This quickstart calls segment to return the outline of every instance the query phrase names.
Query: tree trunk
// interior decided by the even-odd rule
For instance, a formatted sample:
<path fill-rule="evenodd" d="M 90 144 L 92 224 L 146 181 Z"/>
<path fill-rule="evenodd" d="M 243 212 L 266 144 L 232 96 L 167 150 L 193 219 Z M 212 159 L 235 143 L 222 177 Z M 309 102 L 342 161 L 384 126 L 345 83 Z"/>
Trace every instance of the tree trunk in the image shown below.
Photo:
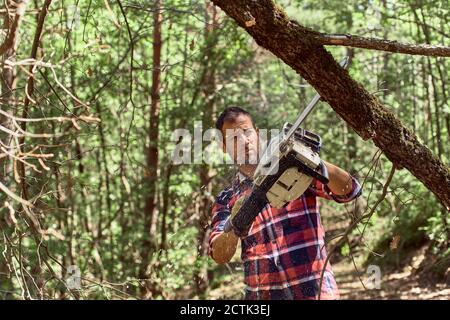
<path fill-rule="evenodd" d="M 2 68 L 0 80 L 0 109 L 7 112 L 14 109 L 10 107 L 15 103 L 16 75 L 16 68 Z M 11 189 L 11 182 L 14 180 L 11 178 L 12 168 L 12 161 L 7 157 L 2 157 L 0 160 L 0 181 L 6 186 Z M 16 41 L 12 42 L 10 48 L 6 49 L 2 57 L 3 67 L 5 60 L 15 61 L 15 53 Z M 8 266 L 7 257 L 8 255 L 5 248 L 5 256 L 0 258 L 0 274 L 4 275 L 11 276 Z M 11 130 L 12 126 L 11 120 L 7 117 L 0 114 L 0 125 Z M 11 30 L 12 21 L 9 16 L 5 14 L 3 25 L 3 30 Z M 8 147 L 11 143 L 12 137 L 8 135 L 2 135 L 1 142 Z M 13 286 L 11 282 L 6 282 L 6 286 L 3 288 L 7 291 L 13 291 Z M 3 225 L 3 217 L 0 219 L 0 228 L 6 228 Z M 11 7 L 11 0 L 7 6 Z M 7 294 L 2 297 L 6 298 Z"/>
<path fill-rule="evenodd" d="M 379 102 L 377 98 L 369 93 L 359 84 L 350 77 L 347 71 L 340 67 L 333 57 L 315 38 L 317 32 L 302 26 L 288 17 L 281 8 L 271 0 L 250 1 L 246 0 L 211 0 L 221 8 L 252 36 L 259 45 L 269 50 L 295 70 L 316 89 L 323 99 L 365 140 L 371 139 L 398 168 L 406 168 L 423 183 L 428 189 L 434 193 L 445 207 L 450 210 L 450 170 L 427 147 L 420 143 L 414 133 L 402 125 L 399 119 Z"/>
<path fill-rule="evenodd" d="M 141 266 L 139 274 L 139 278 L 146 278 L 148 274 L 147 270 L 151 254 L 155 251 L 157 244 L 156 232 L 157 220 L 157 214 L 156 201 L 158 166 L 159 115 L 160 111 L 161 63 L 162 35 L 162 0 L 155 0 L 154 4 L 153 23 L 153 39 L 152 82 L 150 98 L 149 144 L 147 151 L 148 184 L 149 186 L 148 195 L 146 199 L 144 213 L 144 243 L 141 256 L 142 257 Z M 146 285 L 142 292 L 145 297 L 151 297 L 153 289 L 150 281 L 145 281 Z"/>
<path fill-rule="evenodd" d="M 2 110 L 7 112 L 14 109 L 10 106 L 15 103 L 14 94 L 16 87 L 16 68 L 5 68 L 3 67 L 1 72 L 0 85 L 1 92 L 0 102 L 0 106 Z M 4 184 L 9 187 L 10 173 L 12 169 L 11 163 L 7 157 L 0 158 L 0 176 Z M 14 41 L 8 49 L 6 49 L 2 57 L 3 65 L 6 60 L 15 61 L 15 53 L 16 41 Z M 12 124 L 9 118 L 0 114 L 0 125 L 4 126 L 5 128 L 12 129 Z M 3 26 L 3 30 L 10 30 L 12 22 L 7 14 L 5 14 Z M 2 140 L 3 144 L 9 146 L 12 137 L 8 135 L 3 135 Z M 8 6 L 12 6 L 10 2 Z"/>
<path fill-rule="evenodd" d="M 216 8 L 206 0 L 205 13 L 205 25 L 204 34 L 205 44 L 204 61 L 205 75 L 201 84 L 201 88 L 204 96 L 204 104 L 202 121 L 204 129 L 212 127 L 215 110 L 216 71 L 216 59 L 215 48 L 218 39 L 217 30 L 218 16 Z M 201 295 L 205 293 L 209 285 L 207 270 L 207 266 L 204 260 L 208 253 L 208 245 L 209 234 L 208 223 L 212 202 L 209 195 L 212 193 L 211 183 L 212 171 L 208 164 L 202 163 L 199 169 L 200 182 L 201 188 L 200 206 L 198 211 L 199 217 L 197 226 L 198 230 L 197 239 L 197 255 L 201 262 L 194 276 L 197 294 Z"/>

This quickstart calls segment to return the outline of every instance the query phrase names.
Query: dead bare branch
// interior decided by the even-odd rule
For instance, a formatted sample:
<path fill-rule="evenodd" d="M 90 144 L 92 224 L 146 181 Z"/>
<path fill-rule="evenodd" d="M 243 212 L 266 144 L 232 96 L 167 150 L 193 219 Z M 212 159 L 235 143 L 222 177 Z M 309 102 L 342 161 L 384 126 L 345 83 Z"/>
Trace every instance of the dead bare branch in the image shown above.
<path fill-rule="evenodd" d="M 344 46 L 376 50 L 397 53 L 414 55 L 431 56 L 450 57 L 450 47 L 442 46 L 441 45 L 413 44 L 401 43 L 396 41 L 383 39 L 363 37 L 349 34 L 322 34 L 315 37 L 318 42 L 323 45 Z"/>

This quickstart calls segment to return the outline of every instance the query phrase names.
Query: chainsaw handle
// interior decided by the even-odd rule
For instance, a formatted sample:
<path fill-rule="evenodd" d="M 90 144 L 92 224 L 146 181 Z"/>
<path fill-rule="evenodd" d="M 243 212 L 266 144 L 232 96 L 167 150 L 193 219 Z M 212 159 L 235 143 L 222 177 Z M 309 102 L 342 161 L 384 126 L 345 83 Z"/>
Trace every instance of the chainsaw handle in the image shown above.
<path fill-rule="evenodd" d="M 315 170 L 309 167 L 305 164 L 301 162 L 299 164 L 300 170 L 307 174 L 309 176 L 316 179 L 322 183 L 324 184 L 328 184 L 329 182 L 329 178 L 328 171 L 326 166 L 322 160 L 320 160 L 320 162 L 318 166 Z"/>
<path fill-rule="evenodd" d="M 253 186 L 252 191 L 249 195 L 245 196 L 244 200 L 235 214 L 230 215 L 225 223 L 224 228 L 224 232 L 227 233 L 233 231 L 237 236 L 241 237 L 245 236 L 248 232 L 252 224 L 255 219 L 268 203 L 265 192 L 261 191 L 258 186 Z"/>
<path fill-rule="evenodd" d="M 223 231 L 225 232 L 223 233 L 227 233 L 231 231 L 232 230 L 232 226 L 231 217 L 228 217 L 225 223 Z"/>
<path fill-rule="evenodd" d="M 327 167 L 323 161 L 321 159 L 320 162 L 319 167 L 321 172 L 320 177 L 321 178 L 317 177 L 319 181 L 323 183 L 324 184 L 328 184 L 329 182 L 329 175 Z"/>

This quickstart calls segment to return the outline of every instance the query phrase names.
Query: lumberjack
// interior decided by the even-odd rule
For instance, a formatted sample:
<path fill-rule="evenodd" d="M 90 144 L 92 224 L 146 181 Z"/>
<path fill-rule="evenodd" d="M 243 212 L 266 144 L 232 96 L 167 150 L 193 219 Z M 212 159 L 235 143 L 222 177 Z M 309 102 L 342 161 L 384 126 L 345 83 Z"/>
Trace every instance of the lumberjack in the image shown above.
<path fill-rule="evenodd" d="M 229 154 L 236 164 L 238 172 L 233 182 L 217 196 L 212 211 L 212 230 L 210 238 L 210 255 L 219 264 L 228 263 L 233 256 L 240 239 L 242 251 L 241 257 L 244 265 L 245 281 L 245 299 L 332 299 L 339 299 L 339 293 L 330 264 L 324 265 L 327 257 L 324 241 L 324 230 L 321 224 L 317 196 L 341 203 L 352 201 L 361 194 L 361 187 L 357 180 L 344 170 L 332 164 L 319 159 L 321 171 L 326 177 L 310 169 L 310 180 L 303 180 L 304 176 L 296 169 L 288 175 L 281 173 L 275 176 L 269 191 L 263 195 L 264 201 L 248 201 L 256 193 L 261 194 L 262 183 L 257 175 L 259 167 L 250 160 L 259 157 L 259 140 L 258 131 L 249 113 L 241 108 L 231 107 L 223 111 L 216 123 L 216 128 L 223 133 L 223 150 Z M 277 190 L 289 193 L 291 189 L 301 190 L 301 194 L 280 206 L 272 205 L 285 198 Z M 256 208 L 250 213 L 251 219 L 236 219 L 244 207 Z M 239 162 L 238 145 L 244 143 L 245 163 Z M 226 138 L 230 131 L 242 132 L 232 139 Z M 299 188 L 297 181 L 308 181 L 303 190 Z M 314 164 L 314 158 L 310 158 L 309 165 Z M 291 185 L 287 186 L 289 179 L 293 181 Z M 260 189 L 254 187 L 259 183 Z"/>

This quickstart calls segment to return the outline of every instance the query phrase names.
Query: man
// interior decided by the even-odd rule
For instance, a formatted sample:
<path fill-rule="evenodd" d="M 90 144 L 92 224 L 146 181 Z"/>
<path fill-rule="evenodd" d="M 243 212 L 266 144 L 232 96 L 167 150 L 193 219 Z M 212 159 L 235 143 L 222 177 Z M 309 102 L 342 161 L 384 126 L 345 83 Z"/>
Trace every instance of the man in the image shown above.
<path fill-rule="evenodd" d="M 223 229 L 225 222 L 230 215 L 237 200 L 250 192 L 252 176 L 256 168 L 255 161 L 237 163 L 238 173 L 231 186 L 222 191 L 217 197 L 212 210 L 212 230 L 210 238 L 210 255 L 219 264 L 227 263 L 233 256 L 240 238 L 242 251 L 241 257 L 244 264 L 245 284 L 245 299 L 318 299 L 320 294 L 320 299 L 338 299 L 339 295 L 336 283 L 329 262 L 326 267 L 319 294 L 319 286 L 321 274 L 327 255 L 324 242 L 324 231 L 320 219 L 317 196 L 341 203 L 348 202 L 360 195 L 361 188 L 357 180 L 341 168 L 324 161 L 329 173 L 329 183 L 325 185 L 314 179 L 310 186 L 300 198 L 296 199 L 280 209 L 272 208 L 269 203 L 258 215 L 246 234 L 238 236 L 234 232 L 224 233 Z M 239 142 L 244 144 L 245 159 L 253 159 L 258 155 L 259 145 L 258 129 L 254 125 L 252 118 L 248 112 L 238 107 L 230 107 L 223 111 L 216 123 L 216 128 L 222 132 L 224 142 L 223 149 L 230 154 L 235 163 L 239 156 L 238 148 Z M 231 139 L 227 136 L 231 133 L 240 132 Z"/>

